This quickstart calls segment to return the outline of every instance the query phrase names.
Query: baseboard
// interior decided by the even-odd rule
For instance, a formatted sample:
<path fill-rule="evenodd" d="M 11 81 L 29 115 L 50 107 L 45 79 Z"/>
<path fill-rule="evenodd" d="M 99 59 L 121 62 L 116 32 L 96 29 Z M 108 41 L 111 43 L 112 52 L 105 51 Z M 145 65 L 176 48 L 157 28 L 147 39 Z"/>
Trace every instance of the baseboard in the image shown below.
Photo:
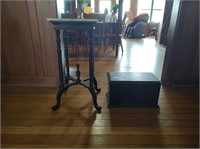
<path fill-rule="evenodd" d="M 57 86 L 58 84 L 58 82 L 55 77 L 36 77 L 38 78 L 34 77 L 2 77 L 1 82 L 1 84 L 6 85 L 6 84 L 9 85 L 18 85 L 33 86 Z"/>

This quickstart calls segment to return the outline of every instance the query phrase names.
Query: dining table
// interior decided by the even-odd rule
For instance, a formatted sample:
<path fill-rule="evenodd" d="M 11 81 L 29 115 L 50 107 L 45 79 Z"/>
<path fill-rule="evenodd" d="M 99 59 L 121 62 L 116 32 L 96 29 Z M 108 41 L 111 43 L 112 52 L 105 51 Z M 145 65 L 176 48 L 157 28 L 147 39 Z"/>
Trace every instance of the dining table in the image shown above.
<path fill-rule="evenodd" d="M 97 21 L 95 25 L 94 26 L 95 30 L 94 31 L 94 37 L 98 36 L 98 38 L 94 38 L 94 43 L 99 42 L 101 41 L 99 40 L 104 40 L 103 46 L 105 47 L 101 49 L 104 49 L 108 45 L 112 45 L 112 50 L 115 51 L 114 57 L 117 57 L 119 52 L 120 37 L 121 31 L 121 23 L 117 22 L 103 21 Z M 83 41 L 85 38 L 85 36 L 81 37 L 80 37 Z M 101 39 L 102 37 L 104 39 Z M 83 20 L 85 20 L 84 18 Z M 99 38 L 100 36 L 101 38 Z"/>
<path fill-rule="evenodd" d="M 89 20 L 96 19 L 97 21 L 94 25 L 94 35 L 95 37 L 95 32 L 97 32 L 97 30 L 100 30 L 102 35 L 101 35 L 104 41 L 103 45 L 104 47 L 102 48 L 104 48 L 108 45 L 112 45 L 112 50 L 115 51 L 114 57 L 117 57 L 119 52 L 119 47 L 120 41 L 121 35 L 120 37 L 121 31 L 121 23 L 120 23 L 116 20 L 113 19 L 112 15 L 105 15 L 105 19 L 103 21 L 102 18 L 102 14 L 95 14 L 97 15 L 92 15 L 90 19 L 90 15 L 88 15 L 85 19 L 84 17 L 80 18 L 60 18 L 62 19 L 66 19 L 83 20 Z M 86 41 L 88 37 L 87 33 L 85 32 L 81 29 L 79 31 L 79 28 L 74 28 L 75 32 L 77 32 L 78 37 L 74 37 L 77 38 L 78 38 L 78 42 L 86 47 L 84 48 L 83 49 L 83 53 L 84 51 L 87 55 L 87 50 L 88 46 L 87 44 L 88 42 Z M 96 43 L 96 40 L 100 40 L 102 40 L 98 38 L 94 38 L 94 43 Z M 101 19 L 99 21 L 99 15 Z M 100 41 L 97 41 L 98 42 Z"/>

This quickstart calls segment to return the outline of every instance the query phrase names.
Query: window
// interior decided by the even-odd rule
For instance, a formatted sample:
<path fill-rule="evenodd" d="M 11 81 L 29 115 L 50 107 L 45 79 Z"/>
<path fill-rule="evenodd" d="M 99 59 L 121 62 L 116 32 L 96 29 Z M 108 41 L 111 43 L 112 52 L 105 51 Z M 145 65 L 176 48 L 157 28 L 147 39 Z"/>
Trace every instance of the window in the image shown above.
<path fill-rule="evenodd" d="M 64 13 L 64 1 L 62 0 L 57 0 L 57 9 L 58 9 L 60 13 Z"/>
<path fill-rule="evenodd" d="M 109 13 L 111 9 L 111 0 L 99 0 L 99 13 L 104 13 L 106 7 L 108 10 Z M 94 11 L 95 5 L 94 7 L 95 3 L 95 0 L 91 0 L 91 6 L 93 9 Z"/>
<path fill-rule="evenodd" d="M 111 1 L 113 0 L 99 0 L 99 7 L 100 13 L 104 13 L 105 8 L 107 8 L 109 13 L 111 12 L 112 7 L 111 3 L 112 5 Z M 124 0 L 123 2 L 123 6 L 122 10 L 123 8 L 122 16 L 123 18 L 123 16 L 125 13 L 125 12 L 130 10 L 130 0 Z M 116 0 L 116 3 L 119 4 L 119 0 Z"/>
<path fill-rule="evenodd" d="M 150 17 L 149 20 L 153 22 L 161 22 L 163 17 L 163 11 L 165 3 L 165 0 L 138 0 L 138 4 L 137 15 L 141 14 L 142 13 L 148 13 Z"/>
<path fill-rule="evenodd" d="M 100 13 L 104 13 L 105 8 L 107 8 L 109 13 L 111 9 L 111 1 L 109 0 L 100 0 L 99 3 L 99 7 Z"/>
<path fill-rule="evenodd" d="M 123 18 L 123 16 L 125 13 L 125 12 L 130 10 L 130 4 L 131 6 L 130 1 L 131 0 L 124 0 L 123 2 L 123 6 L 122 10 L 123 8 L 122 16 Z"/>
<path fill-rule="evenodd" d="M 99 0 L 99 13 L 104 13 L 106 7 L 108 9 L 108 13 L 110 14 L 112 7 L 112 0 Z M 123 3 L 123 7 L 122 18 L 125 12 L 130 10 L 130 1 L 132 0 L 124 0 Z M 91 6 L 93 9 L 94 11 L 95 0 L 91 0 Z M 116 3 L 119 4 L 119 0 L 116 0 Z"/>

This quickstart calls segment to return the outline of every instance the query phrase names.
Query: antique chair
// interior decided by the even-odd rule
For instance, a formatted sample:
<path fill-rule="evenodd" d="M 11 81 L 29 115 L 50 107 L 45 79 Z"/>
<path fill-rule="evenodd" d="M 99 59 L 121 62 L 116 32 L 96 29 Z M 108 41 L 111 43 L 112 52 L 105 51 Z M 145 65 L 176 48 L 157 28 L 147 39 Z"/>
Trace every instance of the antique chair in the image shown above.
<path fill-rule="evenodd" d="M 89 14 L 84 13 L 83 15 L 84 19 L 98 19 L 100 23 L 101 22 L 105 22 L 105 19 L 106 15 L 104 14 L 91 13 Z"/>
<path fill-rule="evenodd" d="M 76 12 L 74 13 L 61 13 L 61 17 L 64 18 L 77 18 L 78 16 Z"/>
<path fill-rule="evenodd" d="M 150 22 L 147 24 L 146 35 L 147 36 L 155 36 L 155 40 L 157 40 L 159 27 L 160 27 L 160 23 L 158 22 L 159 23 L 154 22 Z"/>
<path fill-rule="evenodd" d="M 80 52 L 79 54 L 79 49 L 78 36 L 78 32 L 73 30 L 68 30 L 67 32 L 68 46 L 71 46 L 73 51 L 74 51 L 76 56 L 79 56 Z M 70 18 L 72 19 L 75 18 L 73 19 L 77 18 L 77 13 L 61 13 L 61 17 L 64 18 Z"/>
<path fill-rule="evenodd" d="M 115 44 L 118 43 L 121 47 L 122 52 L 122 56 L 123 54 L 124 49 L 123 51 L 122 39 L 121 39 L 122 37 L 125 25 L 125 21 L 127 17 L 127 16 L 126 12 L 123 17 L 123 18 L 122 22 L 117 22 L 119 23 L 115 22 L 105 23 L 106 24 L 104 28 L 105 28 L 105 29 L 104 33 L 105 31 L 106 40 L 106 44 L 111 44 L 113 47 L 113 51 L 118 45 Z"/>
<path fill-rule="evenodd" d="M 84 13 L 84 19 L 95 19 L 99 20 L 99 22 L 95 24 L 94 40 L 95 49 L 98 48 L 98 53 L 96 54 L 100 55 L 102 52 L 104 56 L 106 47 L 105 42 L 105 37 L 104 30 L 105 18 L 105 14 L 101 14 L 93 13 L 88 14 Z M 88 51 L 84 49 L 87 49 L 87 44 L 86 46 L 85 44 L 86 48 L 83 48 L 85 53 L 86 53 L 87 55 Z"/>

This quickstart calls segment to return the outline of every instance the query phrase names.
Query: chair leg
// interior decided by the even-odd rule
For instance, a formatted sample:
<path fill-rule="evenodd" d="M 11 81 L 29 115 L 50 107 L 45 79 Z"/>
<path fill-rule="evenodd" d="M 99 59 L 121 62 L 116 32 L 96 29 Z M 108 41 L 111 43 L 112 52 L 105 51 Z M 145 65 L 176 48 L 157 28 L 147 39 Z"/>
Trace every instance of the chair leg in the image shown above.
<path fill-rule="evenodd" d="M 72 48 L 74 53 L 75 53 L 76 56 L 78 56 L 77 51 L 75 44 L 72 44 Z"/>
<path fill-rule="evenodd" d="M 83 51 L 82 49 L 84 55 L 86 55 L 85 46 L 83 43 L 82 47 Z"/>
<path fill-rule="evenodd" d="M 103 43 L 104 55 L 104 57 L 107 50 L 107 46 L 106 43 Z"/>
<path fill-rule="evenodd" d="M 105 56 L 105 51 L 106 53 L 104 43 L 103 39 L 101 43 L 101 48 L 103 52 L 103 56 Z"/>
<path fill-rule="evenodd" d="M 124 52 L 123 48 L 122 41 L 120 37 L 120 44 L 122 52 L 122 56 L 123 54 L 123 50 Z"/>
<path fill-rule="evenodd" d="M 113 52 L 115 49 L 115 43 L 113 43 Z"/>
<path fill-rule="evenodd" d="M 79 51 L 79 47 L 78 43 L 75 44 L 76 50 L 78 52 L 76 52 L 79 57 L 80 52 Z"/>
<path fill-rule="evenodd" d="M 85 44 L 83 44 L 83 52 L 85 56 L 88 56 L 88 48 L 87 43 Z"/>

